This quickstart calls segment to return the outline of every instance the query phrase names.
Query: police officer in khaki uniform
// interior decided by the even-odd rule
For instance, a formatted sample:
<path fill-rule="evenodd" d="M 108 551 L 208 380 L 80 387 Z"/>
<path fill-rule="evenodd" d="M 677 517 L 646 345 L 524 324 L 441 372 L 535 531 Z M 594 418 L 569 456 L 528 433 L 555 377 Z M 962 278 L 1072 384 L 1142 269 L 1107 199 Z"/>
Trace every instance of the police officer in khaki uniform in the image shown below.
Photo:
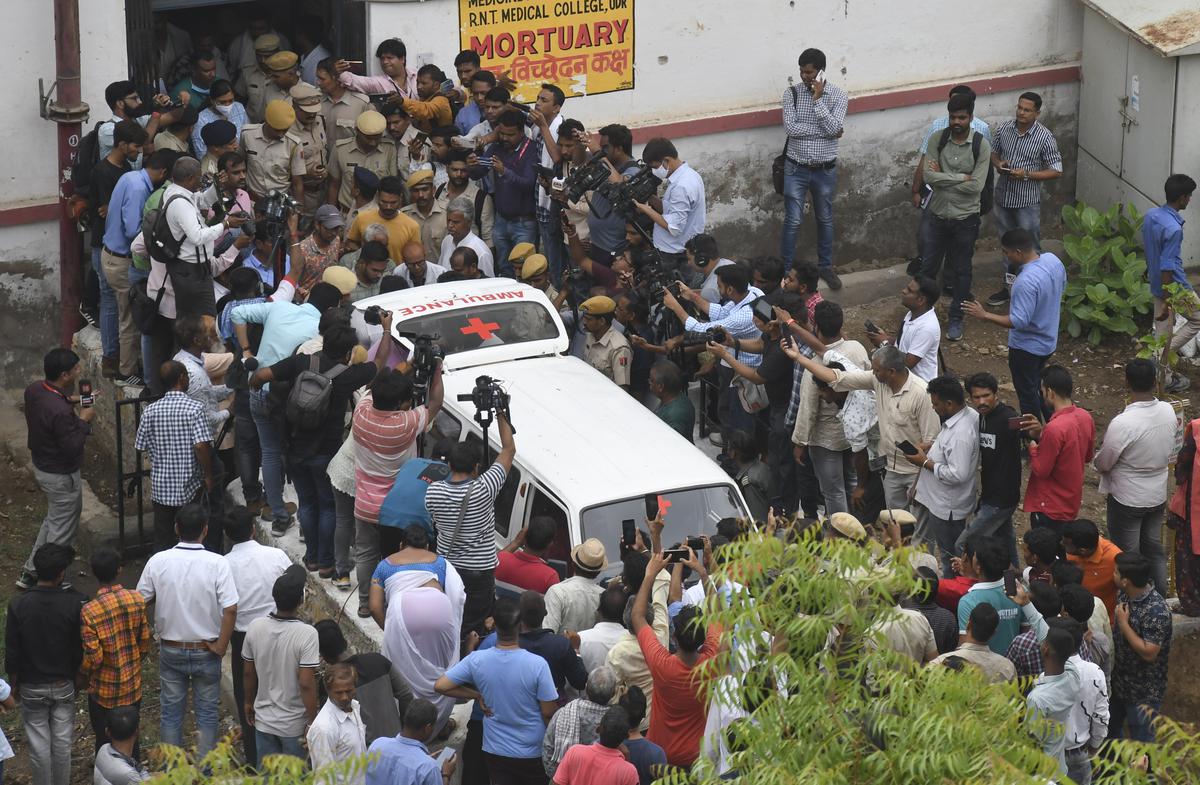
<path fill-rule="evenodd" d="M 296 53 L 288 51 L 280 51 L 267 59 L 265 64 L 269 72 L 270 84 L 267 89 L 266 94 L 267 101 L 276 100 L 292 101 L 290 90 L 297 85 L 304 85 L 312 88 L 320 96 L 315 87 L 301 80 L 299 72 L 299 58 Z"/>
<path fill-rule="evenodd" d="M 524 259 L 518 279 L 527 284 L 542 291 L 550 300 L 555 310 L 561 310 L 565 302 L 568 291 L 565 287 L 561 292 L 550 282 L 547 258 L 541 254 L 531 254 Z"/>
<path fill-rule="evenodd" d="M 354 138 L 356 121 L 359 115 L 372 108 L 369 99 L 361 93 L 350 90 L 338 81 L 338 73 L 318 65 L 316 78 L 317 86 L 324 95 L 322 102 L 322 111 L 330 141 L 330 148 L 337 142 Z"/>
<path fill-rule="evenodd" d="M 515 245 L 510 251 L 508 258 L 509 265 L 512 267 L 514 277 L 518 280 L 524 280 L 522 275 L 523 271 L 523 265 L 527 258 L 534 254 L 536 249 L 533 243 L 526 242 L 522 242 Z"/>
<path fill-rule="evenodd" d="M 301 155 L 305 162 L 303 215 L 310 219 L 325 198 L 328 175 L 327 162 L 327 136 L 323 118 L 320 113 L 320 92 L 313 86 L 300 82 L 290 88 L 289 93 L 297 119 L 290 131 L 302 141 Z"/>
<path fill-rule="evenodd" d="M 616 306 L 614 300 L 606 296 L 595 296 L 583 302 L 579 308 L 583 326 L 587 333 L 583 360 L 625 389 L 629 390 L 632 359 L 631 348 L 625 336 L 612 327 Z"/>
<path fill-rule="evenodd" d="M 247 189 L 256 204 L 273 190 L 290 193 L 298 202 L 303 203 L 305 166 L 302 154 L 303 141 L 290 131 L 296 120 L 296 113 L 291 105 L 281 100 L 276 100 L 267 104 L 265 111 L 266 123 L 244 125 L 241 138 L 241 151 L 246 156 L 247 176 Z"/>
<path fill-rule="evenodd" d="M 254 39 L 256 61 L 254 65 L 242 69 L 235 90 L 238 95 L 244 97 L 243 103 L 250 123 L 261 123 L 264 118 L 267 88 L 270 84 L 270 73 L 265 64 L 268 58 L 279 52 L 280 48 L 279 37 L 271 32 Z"/>
<path fill-rule="evenodd" d="M 401 208 L 401 212 L 409 216 L 420 226 L 421 240 L 427 259 L 437 259 L 440 255 L 442 242 L 447 233 L 446 216 L 445 207 L 435 199 L 433 185 L 433 172 L 428 169 L 421 169 L 408 176 L 406 183 L 411 199 L 410 203 Z"/>
<path fill-rule="evenodd" d="M 327 203 L 336 203 L 344 212 L 352 208 L 351 183 L 354 169 L 364 166 L 381 178 L 396 175 L 396 157 L 394 145 L 385 139 L 386 120 L 379 112 L 369 110 L 359 115 L 356 121 L 356 132 L 354 138 L 336 142 L 328 164 L 329 173 Z"/>

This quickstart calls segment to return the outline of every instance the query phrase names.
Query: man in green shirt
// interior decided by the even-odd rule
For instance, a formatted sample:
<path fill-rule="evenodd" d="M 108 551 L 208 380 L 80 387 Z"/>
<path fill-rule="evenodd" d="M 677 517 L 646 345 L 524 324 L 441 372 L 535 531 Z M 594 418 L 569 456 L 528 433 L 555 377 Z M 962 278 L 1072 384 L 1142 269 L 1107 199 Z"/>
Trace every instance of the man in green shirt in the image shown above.
<path fill-rule="evenodd" d="M 946 338 L 951 341 L 961 340 L 963 333 L 962 301 L 970 297 L 972 278 L 972 259 L 981 219 L 981 199 L 990 166 L 991 146 L 986 136 L 972 131 L 973 99 L 967 94 L 954 94 L 948 100 L 949 128 L 930 144 L 937 146 L 927 154 L 924 180 L 933 190 L 929 210 L 930 219 L 922 226 L 922 243 L 924 250 L 923 276 L 935 279 L 945 261 L 945 283 L 954 287 Z"/>
<path fill-rule="evenodd" d="M 669 425 L 690 442 L 692 442 L 696 416 L 694 407 L 684 390 L 682 371 L 676 364 L 668 360 L 661 360 L 651 367 L 649 374 L 649 389 L 661 402 L 656 412 L 659 418 Z"/>

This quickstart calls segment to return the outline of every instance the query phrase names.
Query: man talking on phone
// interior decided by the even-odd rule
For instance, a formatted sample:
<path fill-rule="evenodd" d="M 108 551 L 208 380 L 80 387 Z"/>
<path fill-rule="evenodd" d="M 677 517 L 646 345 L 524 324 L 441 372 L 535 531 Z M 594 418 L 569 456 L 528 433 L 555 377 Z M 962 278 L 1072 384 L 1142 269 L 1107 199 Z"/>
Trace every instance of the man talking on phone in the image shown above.
<path fill-rule="evenodd" d="M 810 48 L 803 51 L 798 57 L 802 86 L 790 86 L 781 99 L 786 134 L 784 176 L 785 216 L 780 255 L 789 271 L 795 258 L 797 237 L 802 223 L 805 198 L 811 191 L 814 211 L 818 226 L 817 243 L 819 277 L 833 290 L 842 289 L 842 283 L 832 265 L 833 225 L 833 197 L 836 190 L 838 149 L 848 105 L 848 97 L 844 90 L 827 82 L 825 74 L 826 56 L 820 49 Z"/>

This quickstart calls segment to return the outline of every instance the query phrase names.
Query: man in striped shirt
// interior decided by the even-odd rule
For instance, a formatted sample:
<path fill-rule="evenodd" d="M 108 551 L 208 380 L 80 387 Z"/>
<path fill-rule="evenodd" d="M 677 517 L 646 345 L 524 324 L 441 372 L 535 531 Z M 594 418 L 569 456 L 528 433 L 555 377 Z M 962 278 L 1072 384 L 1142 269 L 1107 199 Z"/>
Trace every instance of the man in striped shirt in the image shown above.
<path fill-rule="evenodd" d="M 1037 120 L 1042 104 L 1042 97 L 1034 92 L 1024 92 L 1018 99 L 1015 119 L 999 125 L 992 136 L 992 162 L 997 171 L 995 183 L 993 215 L 999 237 L 1014 228 L 1023 228 L 1033 234 L 1036 248 L 1040 253 L 1040 212 L 1041 182 L 1059 178 L 1062 174 L 1062 157 L 1053 134 Z M 988 298 L 988 305 L 1001 306 L 1008 302 L 1012 275 L 1006 275 L 1006 285 Z"/>
<path fill-rule="evenodd" d="M 473 630 L 485 636 L 484 621 L 491 615 L 495 598 L 495 571 L 498 561 L 495 540 L 495 500 L 504 486 L 515 456 L 515 445 L 512 428 L 502 413 L 496 412 L 496 421 L 502 448 L 490 467 L 481 473 L 479 445 L 470 441 L 455 443 L 447 458 L 452 473 L 448 479 L 432 483 L 426 493 L 425 503 L 437 533 L 437 552 L 453 564 L 463 582 L 466 595 L 460 634 L 463 640 Z"/>

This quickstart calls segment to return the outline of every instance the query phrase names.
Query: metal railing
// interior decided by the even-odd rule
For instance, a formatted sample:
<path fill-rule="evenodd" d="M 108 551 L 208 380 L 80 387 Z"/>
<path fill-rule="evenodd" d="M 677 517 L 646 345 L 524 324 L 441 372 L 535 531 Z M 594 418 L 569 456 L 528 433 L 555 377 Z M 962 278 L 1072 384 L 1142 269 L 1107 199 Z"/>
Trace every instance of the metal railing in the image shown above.
<path fill-rule="evenodd" d="M 125 445 L 122 407 L 132 408 L 135 435 L 142 415 L 142 407 L 153 401 L 149 397 L 120 398 L 115 401 L 114 424 L 116 436 L 116 498 L 118 526 L 119 549 L 123 555 L 128 556 L 146 551 L 151 544 L 146 539 L 144 526 L 145 510 L 144 488 L 149 486 L 150 468 L 145 468 L 141 450 L 134 448 L 134 468 L 127 472 L 125 468 Z M 137 543 L 127 544 L 126 525 L 126 498 L 135 499 L 137 527 Z"/>

